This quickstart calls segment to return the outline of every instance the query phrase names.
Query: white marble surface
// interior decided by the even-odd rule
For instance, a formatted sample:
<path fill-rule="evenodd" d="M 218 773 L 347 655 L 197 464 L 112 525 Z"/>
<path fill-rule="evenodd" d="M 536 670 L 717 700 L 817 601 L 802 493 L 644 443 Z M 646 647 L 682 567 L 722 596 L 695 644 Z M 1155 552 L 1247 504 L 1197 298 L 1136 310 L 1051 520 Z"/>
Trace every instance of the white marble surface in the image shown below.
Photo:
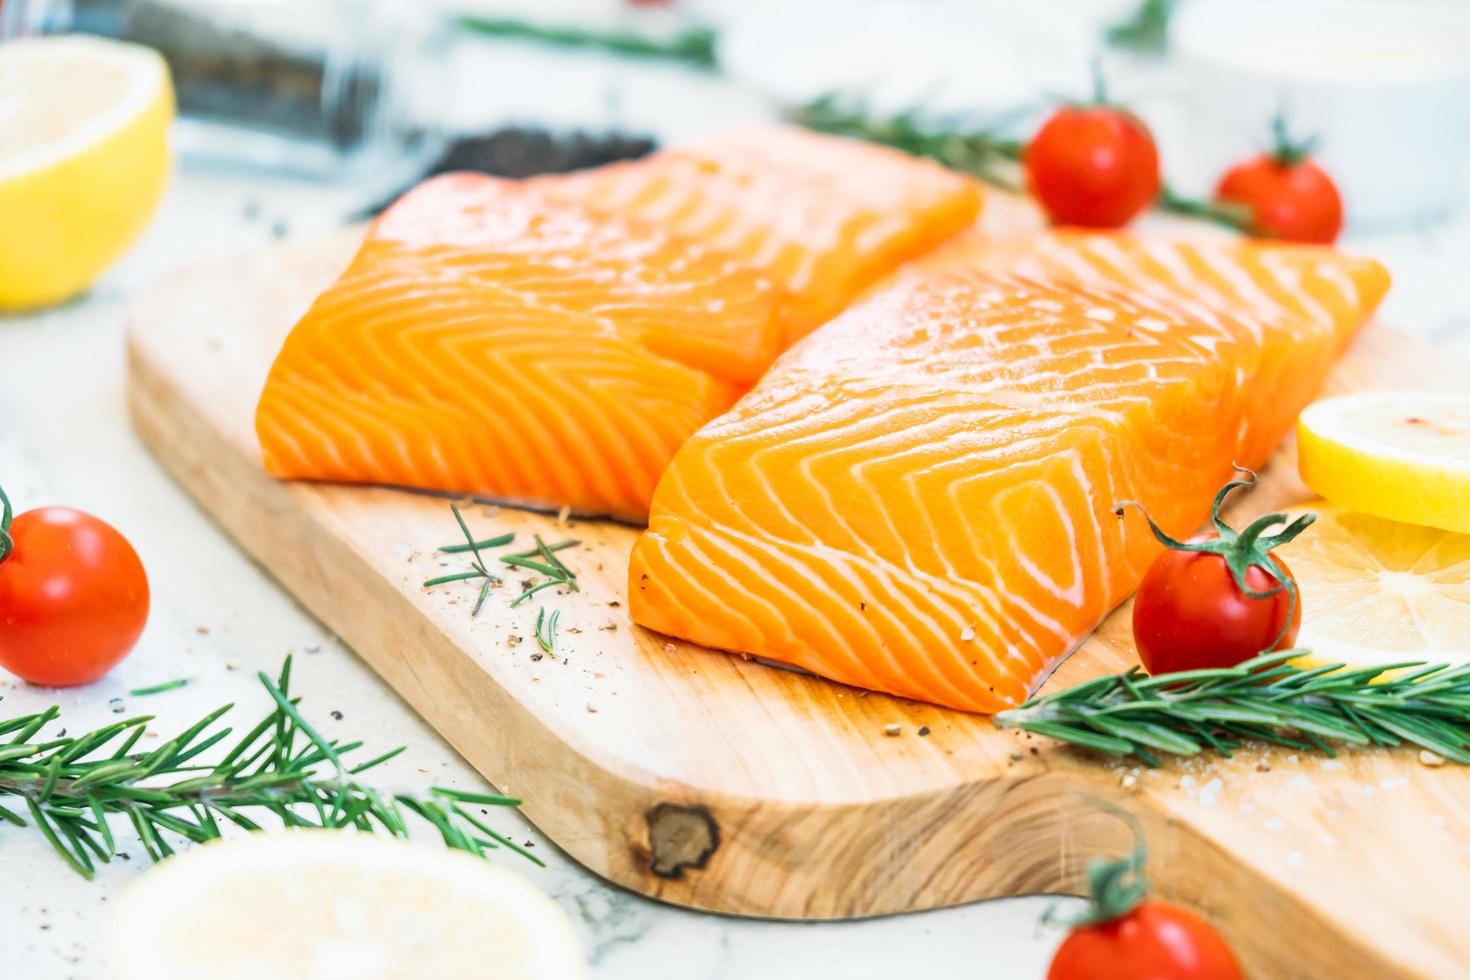
<path fill-rule="evenodd" d="M 58 702 L 65 714 L 57 726 L 78 730 L 110 720 L 109 699 L 122 696 L 129 712 L 154 712 L 161 730 L 172 729 L 229 700 L 243 721 L 267 709 L 253 672 L 277 669 L 286 651 L 298 653 L 296 683 L 308 713 L 328 735 L 362 737 L 371 746 L 408 745 L 410 750 L 378 773 L 380 785 L 412 790 L 431 783 L 478 786 L 477 776 L 377 678 L 234 547 L 161 472 L 127 427 L 123 406 L 122 315 L 130 292 L 160 272 L 285 234 L 302 235 L 334 224 L 350 204 L 341 193 L 249 176 L 181 173 L 144 241 L 85 298 L 58 310 L 0 320 L 0 480 L 20 508 L 59 502 L 90 510 L 122 528 L 142 553 L 155 591 L 152 617 L 141 645 L 113 674 L 90 688 L 60 692 L 32 689 L 0 676 L 0 716 L 24 713 Z M 852 923 L 798 924 L 740 920 L 668 908 L 608 886 L 567 860 L 512 812 L 497 815 L 499 827 L 535 844 L 548 869 L 524 868 L 580 925 L 598 979 L 675 976 L 700 979 L 792 976 L 1037 978 L 1041 976 L 1058 936 L 1037 923 L 1050 898 L 1015 899 L 937 912 Z M 99 938 L 110 907 L 141 867 L 141 847 L 122 845 L 132 856 L 87 883 L 71 873 L 32 832 L 0 827 L 5 887 L 0 893 L 0 944 L 10 976 L 44 978 L 105 976 Z M 1350 238 L 1343 244 L 1384 258 L 1397 281 L 1382 318 L 1470 355 L 1470 216 L 1437 227 L 1388 236 Z M 715 86 L 699 93 L 722 108 L 705 119 L 758 117 L 766 110 L 748 96 Z M 126 697 L 127 690 L 178 677 L 191 678 L 189 687 L 144 699 Z"/>

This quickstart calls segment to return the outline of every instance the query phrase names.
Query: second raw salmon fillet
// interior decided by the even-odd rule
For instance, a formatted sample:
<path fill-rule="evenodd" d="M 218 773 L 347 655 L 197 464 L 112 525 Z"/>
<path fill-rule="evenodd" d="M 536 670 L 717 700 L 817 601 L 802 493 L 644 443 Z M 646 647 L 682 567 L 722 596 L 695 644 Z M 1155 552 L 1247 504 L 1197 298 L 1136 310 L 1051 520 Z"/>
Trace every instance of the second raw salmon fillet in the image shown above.
<path fill-rule="evenodd" d="M 1316 390 L 1341 344 L 1381 295 L 1382 270 L 1324 252 L 1305 254 L 1358 299 L 1351 325 L 1326 317 L 1235 315 L 1177 297 L 1039 281 L 981 269 L 963 251 L 906 274 L 792 348 L 748 396 L 685 444 L 655 493 L 649 528 L 636 543 L 630 567 L 630 607 L 635 622 L 666 634 L 796 665 L 829 679 L 962 709 L 989 713 L 1018 704 L 1134 587 L 1159 547 L 1139 516 L 1113 513 L 1124 500 L 1140 501 L 1172 534 L 1186 535 L 1204 519 L 1215 490 L 1232 475 L 1232 463 L 1260 466 Z"/>

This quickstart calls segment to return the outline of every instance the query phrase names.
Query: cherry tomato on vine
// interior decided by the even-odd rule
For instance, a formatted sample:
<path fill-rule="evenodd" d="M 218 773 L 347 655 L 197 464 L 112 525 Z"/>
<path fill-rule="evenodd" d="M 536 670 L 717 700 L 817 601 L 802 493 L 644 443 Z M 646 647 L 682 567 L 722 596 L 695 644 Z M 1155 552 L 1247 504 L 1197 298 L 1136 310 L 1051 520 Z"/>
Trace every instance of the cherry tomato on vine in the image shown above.
<path fill-rule="evenodd" d="M 1144 876 L 1145 850 L 1141 835 L 1132 855 L 1120 860 L 1095 862 L 1089 870 L 1090 898 L 1089 907 L 1055 953 L 1046 980 L 1243 980 L 1241 969 L 1230 947 L 1205 919 L 1185 907 L 1146 898 L 1147 888 Z"/>
<path fill-rule="evenodd" d="M 1144 123 L 1125 110 L 1107 103 L 1100 76 L 1094 101 L 1091 105 L 1065 106 L 1053 113 L 1028 143 L 1022 156 L 1029 189 L 1054 223 L 1100 228 L 1121 228 L 1154 200 L 1161 189 L 1160 165 L 1156 146 Z"/>
<path fill-rule="evenodd" d="M 9 501 L 0 493 L 0 665 L 31 683 L 53 686 L 70 686 L 95 682 L 131 650 L 145 627 L 149 607 L 149 590 L 145 570 L 134 549 L 118 531 L 91 515 L 66 507 L 45 507 L 12 517 Z"/>
<path fill-rule="evenodd" d="M 1073 931 L 1057 951 L 1048 971 L 1047 980 L 1241 980 L 1243 975 L 1231 949 L 1207 921 L 1186 908 L 1159 901 L 1145 900 L 1115 919 L 1084 926 Z"/>
<path fill-rule="evenodd" d="M 1286 564 L 1270 552 L 1300 534 L 1316 517 L 1306 514 L 1274 534 L 1265 533 L 1286 520 L 1282 515 L 1267 515 L 1238 531 L 1224 524 L 1219 513 L 1230 491 L 1255 484 L 1254 474 L 1248 480 L 1231 481 L 1216 496 L 1212 516 L 1217 532 L 1185 541 L 1174 540 L 1149 520 L 1152 533 L 1167 548 L 1148 569 L 1137 592 L 1133 612 L 1134 640 L 1143 666 L 1151 675 L 1206 668 L 1227 668 L 1269 651 L 1289 648 L 1295 640 L 1301 621 L 1301 602 L 1296 582 Z"/>
<path fill-rule="evenodd" d="M 1288 139 L 1283 121 L 1279 116 L 1274 125 L 1276 144 L 1272 152 L 1259 154 L 1230 168 L 1219 182 L 1215 196 L 1221 203 L 1242 205 L 1251 211 L 1247 229 L 1254 236 L 1306 243 L 1331 244 L 1339 236 L 1343 223 L 1343 205 L 1338 189 L 1330 176 L 1309 158 L 1311 142 L 1295 143 Z"/>

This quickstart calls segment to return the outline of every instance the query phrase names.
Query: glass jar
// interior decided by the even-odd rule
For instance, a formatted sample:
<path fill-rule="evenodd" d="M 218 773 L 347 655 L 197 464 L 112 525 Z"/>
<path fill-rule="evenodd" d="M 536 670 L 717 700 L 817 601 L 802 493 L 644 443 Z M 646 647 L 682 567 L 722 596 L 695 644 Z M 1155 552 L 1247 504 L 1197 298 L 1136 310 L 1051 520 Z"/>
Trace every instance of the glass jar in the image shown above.
<path fill-rule="evenodd" d="M 178 148 L 186 158 L 246 164 L 301 174 L 337 178 L 368 174 L 385 182 L 422 168 L 439 150 L 443 142 L 417 109 L 433 105 L 442 87 L 445 36 L 436 18 L 417 5 L 369 0 L 0 0 L 0 38 L 39 33 L 90 33 L 134 42 L 157 49 L 170 65 L 179 105 Z"/>

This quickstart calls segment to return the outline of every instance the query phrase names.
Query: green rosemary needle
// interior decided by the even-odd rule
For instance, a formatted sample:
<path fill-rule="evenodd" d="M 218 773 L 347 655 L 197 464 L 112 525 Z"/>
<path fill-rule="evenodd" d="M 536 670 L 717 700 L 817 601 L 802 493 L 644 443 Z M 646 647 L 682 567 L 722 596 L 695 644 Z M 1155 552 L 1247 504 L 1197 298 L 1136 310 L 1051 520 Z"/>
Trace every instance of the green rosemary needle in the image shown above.
<path fill-rule="evenodd" d="M 128 691 L 129 695 L 133 697 L 154 695 L 187 686 L 191 681 L 187 678 L 180 678 L 153 685 L 135 689 Z"/>
<path fill-rule="evenodd" d="M 559 617 L 559 611 L 553 610 L 548 617 L 546 609 L 542 608 L 538 612 L 535 627 L 536 638 L 543 651 L 554 655 L 557 651 L 556 642 L 556 628 Z"/>
<path fill-rule="evenodd" d="M 232 745 L 214 764 L 204 764 L 199 757 L 231 735 L 233 730 L 216 724 L 234 706 L 225 704 L 149 752 L 134 751 L 152 719 L 148 715 L 116 722 L 79 736 L 33 741 L 41 730 L 61 715 L 57 707 L 0 722 L 0 769 L 0 799 L 14 797 L 23 803 L 24 814 L 0 804 L 0 821 L 35 828 L 73 869 L 87 878 L 118 853 L 110 819 L 126 817 L 152 861 L 172 854 L 178 840 L 201 843 L 220 836 L 223 823 L 259 831 L 263 816 L 288 827 L 348 829 L 407 837 L 405 810 L 432 824 L 447 846 L 478 855 L 502 845 L 541 865 L 539 860 L 468 813 L 459 804 L 517 806 L 520 801 L 510 797 L 435 787 L 427 797 L 382 792 L 354 778 L 401 753 L 401 747 L 352 766 L 346 758 L 363 744 L 325 739 L 302 715 L 289 689 L 292 660 L 287 657 L 277 680 L 258 674 L 276 708 Z"/>
<path fill-rule="evenodd" d="M 1247 740 L 1336 755 L 1332 744 L 1394 746 L 1408 742 L 1462 764 L 1470 764 L 1470 665 L 1404 663 L 1355 669 L 1334 663 L 1303 670 L 1289 662 L 1308 651 L 1292 650 L 1262 655 L 1232 668 L 1200 670 L 1148 676 L 1135 667 L 1126 673 L 1096 678 L 995 715 L 996 727 L 1020 729 L 1112 755 L 1132 755 L 1151 767 L 1159 765 L 1158 753 L 1189 756 L 1211 749 L 1227 756 Z"/>
<path fill-rule="evenodd" d="M 437 549 L 440 553 L 451 554 L 470 552 L 476 552 L 480 549 L 486 549 L 505 546 L 513 542 L 515 538 L 515 532 L 510 532 L 490 538 L 459 544 L 444 545 Z"/>

